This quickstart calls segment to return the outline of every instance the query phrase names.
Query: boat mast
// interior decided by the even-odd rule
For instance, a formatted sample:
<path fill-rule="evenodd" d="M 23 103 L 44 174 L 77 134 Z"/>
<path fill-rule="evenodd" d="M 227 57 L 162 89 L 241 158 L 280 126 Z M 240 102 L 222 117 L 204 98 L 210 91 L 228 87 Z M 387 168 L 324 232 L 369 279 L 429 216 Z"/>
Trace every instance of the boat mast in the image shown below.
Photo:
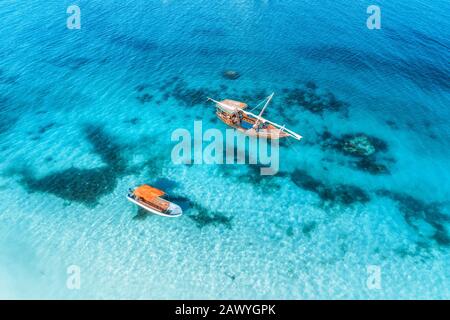
<path fill-rule="evenodd" d="M 274 91 L 267 99 L 267 100 L 263 108 L 258 116 L 257 120 L 256 120 L 254 125 L 253 127 L 255 130 L 258 126 L 260 121 L 260 119 L 266 108 L 270 102 L 273 96 L 274 96 Z"/>

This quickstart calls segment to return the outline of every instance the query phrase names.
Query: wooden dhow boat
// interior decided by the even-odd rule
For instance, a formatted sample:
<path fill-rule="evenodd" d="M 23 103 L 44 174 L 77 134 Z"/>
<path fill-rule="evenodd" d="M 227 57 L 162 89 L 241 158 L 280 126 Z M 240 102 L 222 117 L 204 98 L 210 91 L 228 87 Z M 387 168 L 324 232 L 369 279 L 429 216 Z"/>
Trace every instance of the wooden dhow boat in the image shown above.
<path fill-rule="evenodd" d="M 246 103 L 229 99 L 218 101 L 208 97 L 208 99 L 216 103 L 216 114 L 221 121 L 228 125 L 249 136 L 266 138 L 271 139 L 277 139 L 289 137 L 299 140 L 303 137 L 285 127 L 261 117 L 273 97 L 275 93 L 273 93 L 252 109 L 256 109 L 262 102 L 265 102 L 261 112 L 257 115 L 245 110 L 248 106 Z"/>
<path fill-rule="evenodd" d="M 156 188 L 144 184 L 134 189 L 135 190 L 130 189 L 128 194 L 127 199 L 147 211 L 161 216 L 170 217 L 178 217 L 182 215 L 182 211 L 181 207 L 163 198 L 166 194 L 165 192 Z"/>

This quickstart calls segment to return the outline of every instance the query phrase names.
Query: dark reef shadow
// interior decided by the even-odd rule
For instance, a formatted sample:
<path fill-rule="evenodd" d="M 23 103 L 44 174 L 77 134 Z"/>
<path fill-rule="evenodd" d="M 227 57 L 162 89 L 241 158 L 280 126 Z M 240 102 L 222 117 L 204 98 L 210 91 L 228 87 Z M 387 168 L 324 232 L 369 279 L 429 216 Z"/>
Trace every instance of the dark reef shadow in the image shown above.
<path fill-rule="evenodd" d="M 82 169 L 74 167 L 52 173 L 42 177 L 37 178 L 29 168 L 13 168 L 12 173 L 19 176 L 19 182 L 29 193 L 36 192 L 51 194 L 65 200 L 78 202 L 90 207 L 97 205 L 100 198 L 114 191 L 117 184 L 117 180 L 126 173 L 126 161 L 123 156 L 123 148 L 110 136 L 106 133 L 102 127 L 93 125 L 86 125 L 83 130 L 87 141 L 91 146 L 93 153 L 100 157 L 104 165 L 96 168 L 88 169 Z"/>
<path fill-rule="evenodd" d="M 340 100 L 331 92 L 319 90 L 315 82 L 309 81 L 304 84 L 295 88 L 286 88 L 282 89 L 284 106 L 289 108 L 279 108 L 278 110 L 280 114 L 282 114 L 285 119 L 291 119 L 291 124 L 297 118 L 299 109 L 305 110 L 318 115 L 322 115 L 326 112 L 340 112 L 344 117 L 348 117 L 348 112 L 349 104 Z"/>
<path fill-rule="evenodd" d="M 441 205 L 437 203 L 427 203 L 412 196 L 405 193 L 392 191 L 383 189 L 377 191 L 378 195 L 389 198 L 396 202 L 399 210 L 402 214 L 406 222 L 412 229 L 416 231 L 419 237 L 423 239 L 434 240 L 436 244 L 442 247 L 450 247 L 450 236 L 445 225 L 450 223 L 450 216 L 441 211 Z M 433 227 L 434 231 L 433 236 L 425 236 L 421 231 L 417 222 L 419 222 L 422 221 Z"/>
<path fill-rule="evenodd" d="M 322 200 L 322 205 L 342 206 L 346 207 L 358 203 L 364 204 L 370 201 L 370 197 L 368 193 L 362 189 L 356 186 L 347 184 L 328 184 L 311 176 L 304 170 L 297 169 L 292 172 L 290 177 L 293 183 L 301 189 L 315 193 Z"/>
<path fill-rule="evenodd" d="M 391 173 L 387 163 L 392 163 L 396 161 L 391 158 L 381 157 L 389 151 L 387 142 L 379 138 L 361 132 L 346 134 L 340 136 L 336 136 L 326 129 L 319 137 L 319 143 L 322 150 L 334 150 L 351 159 L 346 164 L 353 169 L 365 172 L 374 175 L 386 175 Z"/>

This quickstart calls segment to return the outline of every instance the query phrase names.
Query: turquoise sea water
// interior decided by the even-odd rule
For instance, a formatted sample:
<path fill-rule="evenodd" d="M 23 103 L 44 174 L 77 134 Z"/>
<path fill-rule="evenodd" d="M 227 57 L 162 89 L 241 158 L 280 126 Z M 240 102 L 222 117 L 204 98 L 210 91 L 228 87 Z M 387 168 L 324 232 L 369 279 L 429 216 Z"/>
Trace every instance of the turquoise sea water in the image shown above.
<path fill-rule="evenodd" d="M 273 1 L 269 0 L 191 1 L 18 1 L 4 0 L 0 5 L 0 298 L 263 298 L 294 299 L 341 298 L 450 298 L 450 140 L 450 15 L 449 1 Z M 280 149 L 280 171 L 275 177 L 261 177 L 257 165 L 174 165 L 171 161 L 171 132 L 178 128 L 192 129 L 195 120 L 203 120 L 203 128 L 227 128 L 214 117 L 214 110 L 205 97 L 242 99 L 252 104 L 272 91 L 276 92 L 267 117 L 302 134 L 305 139 L 283 144 Z M 167 190 L 186 209 L 183 217 L 174 220 L 144 214 L 124 199 L 128 188 L 146 182 Z M 371 156 L 353 156 L 342 149 L 345 141 L 362 133 L 370 137 L 377 149 Z M 377 3 L 382 9 L 382 30 L 368 30 L 366 24 L 368 5 Z M 82 30 L 66 29 L 67 7 L 75 3 L 81 7 Z M 72 265 L 80 266 L 81 288 L 73 291 L 66 287 L 67 267 Z M 381 287 L 375 290 L 366 284 L 371 265 L 381 270 Z M 224 70 L 237 70 L 241 76 L 236 81 L 223 78 Z"/>

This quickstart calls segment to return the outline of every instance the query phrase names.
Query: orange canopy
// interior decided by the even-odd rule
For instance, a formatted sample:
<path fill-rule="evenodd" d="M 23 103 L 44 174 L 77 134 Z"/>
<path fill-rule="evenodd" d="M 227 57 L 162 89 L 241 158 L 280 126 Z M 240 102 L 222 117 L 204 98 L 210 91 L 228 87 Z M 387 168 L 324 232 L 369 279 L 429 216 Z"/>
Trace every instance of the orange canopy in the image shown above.
<path fill-rule="evenodd" d="M 143 185 L 141 186 L 140 186 L 134 190 L 134 194 L 138 197 L 148 201 L 150 201 L 165 194 L 165 192 L 155 188 L 148 185 Z"/>

